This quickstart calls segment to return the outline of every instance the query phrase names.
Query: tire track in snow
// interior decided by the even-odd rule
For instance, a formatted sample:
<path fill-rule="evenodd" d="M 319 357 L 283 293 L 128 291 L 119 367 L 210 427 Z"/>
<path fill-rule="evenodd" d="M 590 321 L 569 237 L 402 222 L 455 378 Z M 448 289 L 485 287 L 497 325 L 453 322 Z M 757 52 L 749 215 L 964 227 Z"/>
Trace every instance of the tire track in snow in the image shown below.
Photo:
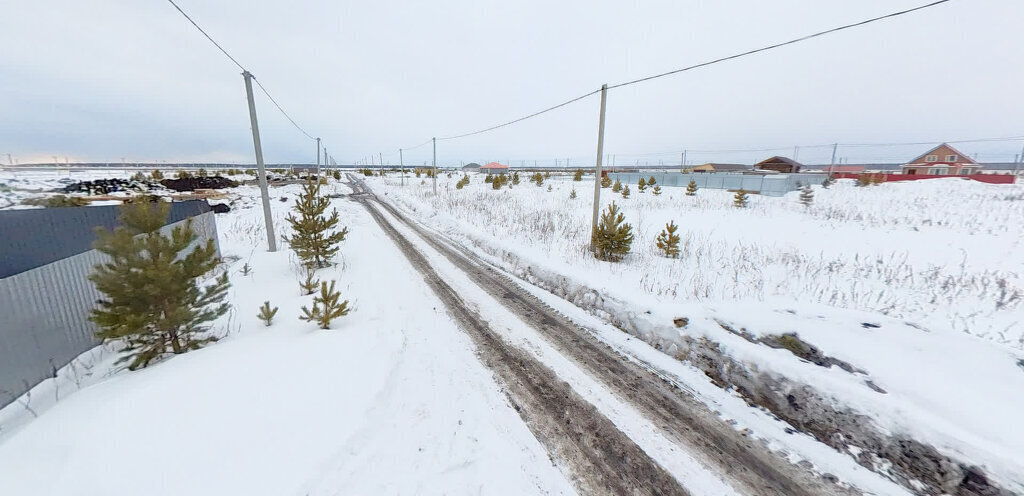
<path fill-rule="evenodd" d="M 452 317 L 471 337 L 484 364 L 496 374 L 505 387 L 508 399 L 538 439 L 566 469 L 579 490 L 586 494 L 626 495 L 631 494 L 688 495 L 688 491 L 592 405 L 584 400 L 552 371 L 525 352 L 507 343 L 475 312 L 469 309 L 454 289 L 442 280 L 423 255 L 388 222 L 363 193 L 360 183 L 354 183 L 352 197 L 363 205 L 388 236 L 392 238 L 409 261 L 447 308 Z"/>
<path fill-rule="evenodd" d="M 821 480 L 769 451 L 757 441 L 743 436 L 721 421 L 698 400 L 679 390 L 652 371 L 626 359 L 588 331 L 552 309 L 464 248 L 450 245 L 411 221 L 391 205 L 376 198 L 359 179 L 349 175 L 354 196 L 373 212 L 371 201 L 387 210 L 390 215 L 404 223 L 484 290 L 539 332 L 563 354 L 582 367 L 617 395 L 636 407 L 647 418 L 680 444 L 702 453 L 716 468 L 738 483 L 738 489 L 753 495 L 805 496 L 828 494 L 848 494 L 857 492 Z"/>

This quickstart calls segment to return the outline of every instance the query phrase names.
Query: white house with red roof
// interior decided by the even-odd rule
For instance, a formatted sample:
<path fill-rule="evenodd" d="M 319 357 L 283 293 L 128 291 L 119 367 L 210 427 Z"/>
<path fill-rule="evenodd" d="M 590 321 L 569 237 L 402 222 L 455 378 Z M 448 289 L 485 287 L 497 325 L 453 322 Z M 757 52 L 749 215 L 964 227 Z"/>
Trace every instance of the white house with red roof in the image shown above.
<path fill-rule="evenodd" d="M 909 175 L 969 175 L 978 173 L 981 167 L 977 162 L 947 144 L 943 143 L 902 166 L 902 173 Z"/>
<path fill-rule="evenodd" d="M 495 162 L 490 162 L 480 167 L 480 173 L 489 174 L 507 174 L 509 171 L 509 167 L 505 165 Z"/>

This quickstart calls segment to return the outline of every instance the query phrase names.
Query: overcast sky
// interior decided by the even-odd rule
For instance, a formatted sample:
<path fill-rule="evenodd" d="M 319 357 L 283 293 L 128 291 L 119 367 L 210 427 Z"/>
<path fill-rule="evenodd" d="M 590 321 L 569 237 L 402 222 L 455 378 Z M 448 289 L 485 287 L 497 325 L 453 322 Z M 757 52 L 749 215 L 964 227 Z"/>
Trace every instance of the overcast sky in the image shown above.
<path fill-rule="evenodd" d="M 511 120 L 611 84 L 669 70 L 922 4 L 925 0 L 534 1 L 526 0 L 339 1 L 335 0 L 177 0 L 187 11 L 268 88 L 281 105 L 311 134 L 322 137 L 331 154 L 347 164 L 383 152 L 385 162 L 398 163 L 397 149 Z M 1021 0 L 955 0 L 937 7 L 760 54 L 609 92 L 605 149 L 620 165 L 640 161 L 677 163 L 684 148 L 690 161 L 753 161 L 773 154 L 794 155 L 804 162 L 829 161 L 831 148 L 808 145 L 951 140 L 1024 135 L 1024 45 L 1019 36 L 1024 4 Z M 9 153 L 21 163 L 67 157 L 72 161 L 253 161 L 252 144 L 241 72 L 164 0 L 4 0 L 0 20 L 0 161 Z M 594 162 L 599 99 L 593 96 L 562 109 L 510 127 L 464 139 L 439 142 L 437 159 L 443 164 L 485 160 Z M 267 162 L 313 162 L 316 148 L 258 93 L 257 104 Z M 851 161 L 907 161 L 927 146 L 840 148 L 839 155 Z M 1024 140 L 957 145 L 984 161 L 1013 161 Z M 406 164 L 430 161 L 430 145 L 406 152 Z M 741 153 L 695 151 L 770 147 L 783 150 Z"/>

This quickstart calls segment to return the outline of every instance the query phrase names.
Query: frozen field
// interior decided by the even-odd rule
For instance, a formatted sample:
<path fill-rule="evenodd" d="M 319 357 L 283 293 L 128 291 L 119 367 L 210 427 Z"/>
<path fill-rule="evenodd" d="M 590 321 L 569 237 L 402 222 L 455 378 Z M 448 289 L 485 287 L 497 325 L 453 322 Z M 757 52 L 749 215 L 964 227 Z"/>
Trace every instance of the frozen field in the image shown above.
<path fill-rule="evenodd" d="M 450 179 L 441 175 L 438 197 L 431 196 L 430 182 L 398 188 L 399 178 L 372 178 L 371 184 L 387 184 L 381 192 L 435 226 L 483 246 L 508 249 L 533 264 L 572 273 L 589 285 L 612 293 L 653 302 L 791 301 L 820 303 L 836 307 L 871 311 L 929 328 L 961 331 L 1024 350 L 1024 293 L 1024 185 L 988 185 L 956 179 L 895 183 L 859 189 L 846 179 L 826 190 L 815 188 L 815 204 L 807 209 L 798 203 L 796 192 L 781 198 L 751 196 L 747 210 L 731 207 L 732 192 L 702 189 L 695 197 L 686 197 L 681 188 L 664 188 L 662 196 L 638 192 L 635 183 L 627 200 L 607 189 L 602 190 L 603 206 L 614 199 L 634 228 L 633 252 L 619 265 L 601 262 L 588 255 L 593 183 L 589 176 L 582 183 L 555 176 L 539 188 L 526 180 L 512 189 L 495 191 L 477 175 L 462 191 L 453 187 L 460 174 Z M 658 254 L 653 240 L 669 220 L 680 226 L 682 256 L 671 261 Z M 568 199 L 573 187 L 579 197 Z"/>
<path fill-rule="evenodd" d="M 781 198 L 751 197 L 749 209 L 733 208 L 731 192 L 706 190 L 687 198 L 680 189 L 666 188 L 661 196 L 638 192 L 635 184 L 629 199 L 602 189 L 604 204 L 614 199 L 634 227 L 633 251 L 619 264 L 597 261 L 587 252 L 593 182 L 554 177 L 540 187 L 527 182 L 496 192 L 478 175 L 461 191 L 453 185 L 462 175 L 439 178 L 438 196 L 432 195 L 430 181 L 411 180 L 402 188 L 397 177 L 367 178 L 379 194 L 426 224 L 525 280 L 570 301 L 669 354 L 684 357 L 693 339 L 708 339 L 751 370 L 765 371 L 798 387 L 808 385 L 837 409 L 867 415 L 877 432 L 921 440 L 966 464 L 979 465 L 1019 490 L 1024 490 L 1024 468 L 1017 454 L 1024 452 L 1024 437 L 1015 426 L 1024 406 L 1024 307 L 1022 303 L 1024 188 L 949 179 L 858 188 L 844 180 L 826 190 L 815 188 L 815 204 L 808 209 L 798 203 L 796 192 Z M 793 333 L 826 355 L 846 362 L 853 370 L 820 366 L 757 340 Z M 679 259 L 666 259 L 658 254 L 653 238 L 670 219 L 681 227 L 683 251 Z M 853 456 L 861 457 L 863 445 L 838 443 Z M 689 318 L 689 325 L 676 329 L 672 319 Z M 724 417 L 739 418 L 742 412 L 724 411 Z M 884 463 L 868 462 L 884 473 Z M 579 197 L 568 199 L 573 187 Z"/>

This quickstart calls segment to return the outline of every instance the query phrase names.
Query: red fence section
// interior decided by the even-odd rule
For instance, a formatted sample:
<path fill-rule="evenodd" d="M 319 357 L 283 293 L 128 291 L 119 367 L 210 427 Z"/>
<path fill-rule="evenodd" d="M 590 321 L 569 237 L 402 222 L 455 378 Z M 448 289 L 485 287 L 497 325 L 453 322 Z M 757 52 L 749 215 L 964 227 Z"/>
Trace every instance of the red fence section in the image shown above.
<path fill-rule="evenodd" d="M 943 178 L 965 178 L 981 182 L 992 184 L 1014 184 L 1016 176 L 1011 174 L 984 174 L 962 175 L 929 175 L 907 174 L 866 173 L 867 176 L 881 178 L 881 182 L 916 180 Z M 836 173 L 832 175 L 838 179 L 857 179 L 862 174 L 848 173 Z"/>

